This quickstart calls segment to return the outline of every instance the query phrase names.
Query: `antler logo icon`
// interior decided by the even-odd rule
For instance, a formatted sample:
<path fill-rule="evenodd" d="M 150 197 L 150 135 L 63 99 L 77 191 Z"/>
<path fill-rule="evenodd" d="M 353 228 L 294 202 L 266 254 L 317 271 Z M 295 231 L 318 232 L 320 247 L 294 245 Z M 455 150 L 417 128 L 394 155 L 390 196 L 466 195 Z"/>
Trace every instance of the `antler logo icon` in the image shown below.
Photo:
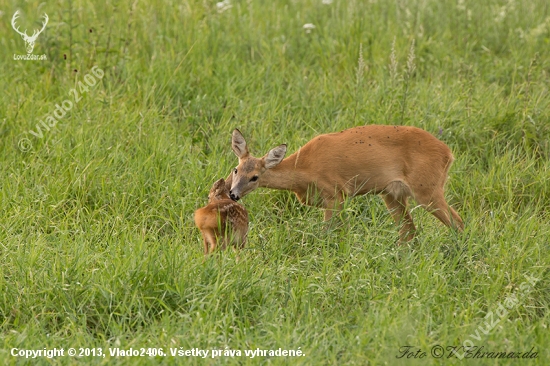
<path fill-rule="evenodd" d="M 11 24 L 14 30 L 19 34 L 20 34 L 25 43 L 26 50 L 28 54 L 32 53 L 35 45 L 36 40 L 38 36 L 45 28 L 47 24 L 49 19 L 46 13 L 43 15 L 44 19 L 42 29 L 38 30 L 34 30 L 33 35 L 29 37 L 26 33 L 26 29 L 24 32 L 19 31 L 19 27 L 16 26 L 16 21 L 19 16 L 19 11 L 16 11 L 12 18 Z"/>

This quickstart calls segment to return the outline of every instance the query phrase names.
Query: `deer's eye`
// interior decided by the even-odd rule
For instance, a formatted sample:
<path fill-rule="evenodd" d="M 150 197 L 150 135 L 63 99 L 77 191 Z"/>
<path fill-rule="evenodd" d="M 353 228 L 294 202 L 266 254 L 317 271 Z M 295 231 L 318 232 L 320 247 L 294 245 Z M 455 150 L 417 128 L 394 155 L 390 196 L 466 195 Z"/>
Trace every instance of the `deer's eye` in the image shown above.
<path fill-rule="evenodd" d="M 256 175 L 257 176 L 253 176 L 250 180 L 250 182 L 254 182 L 258 180 L 258 176 Z"/>
<path fill-rule="evenodd" d="M 234 169 L 234 174 L 237 174 L 237 168 Z"/>

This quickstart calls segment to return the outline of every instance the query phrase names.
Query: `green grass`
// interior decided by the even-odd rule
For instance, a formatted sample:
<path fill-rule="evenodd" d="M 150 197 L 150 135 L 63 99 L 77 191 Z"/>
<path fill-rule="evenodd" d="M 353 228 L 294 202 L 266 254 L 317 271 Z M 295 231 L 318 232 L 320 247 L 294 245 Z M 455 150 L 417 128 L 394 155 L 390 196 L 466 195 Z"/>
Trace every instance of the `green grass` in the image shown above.
<path fill-rule="evenodd" d="M 84 1 L 22 2 L 0 0 L 0 225 L 0 359 L 7 364 L 24 363 L 10 355 L 10 349 L 76 348 L 143 347 L 218 349 L 299 349 L 306 353 L 304 357 L 165 358 L 83 357 L 80 362 L 124 364 L 182 364 L 413 365 L 440 364 L 429 354 L 433 345 L 459 346 L 487 322 L 486 315 L 518 290 L 528 274 L 540 280 L 497 325 L 474 344 L 488 351 L 539 351 L 537 361 L 446 359 L 445 364 L 546 365 L 550 358 L 549 316 L 550 296 L 550 94 L 550 10 L 547 0 L 476 1 L 338 1 L 326 6 L 319 1 L 233 1 L 231 8 L 218 13 L 215 1 L 127 1 L 94 5 Z M 464 234 L 451 232 L 423 209 L 412 209 L 419 236 L 408 246 L 396 247 L 397 230 L 382 201 L 374 195 L 346 201 L 339 228 L 325 230 L 319 209 L 302 206 L 291 193 L 258 190 L 243 199 L 252 220 L 248 244 L 241 253 L 223 252 L 204 260 L 199 232 L 193 225 L 193 210 L 206 204 L 208 189 L 217 178 L 225 177 L 238 162 L 230 147 L 230 132 L 237 127 L 247 137 L 252 153 L 258 156 L 280 143 L 287 143 L 291 153 L 317 134 L 372 123 L 419 126 L 449 144 L 455 157 L 445 195 L 466 222 Z M 51 130 L 36 138 L 36 124 L 66 99 L 95 65 L 106 73 Z M 10 28 L 11 15 L 21 9 L 20 29 L 38 28 L 44 11 L 51 18 L 45 31 L 38 37 L 33 54 L 47 54 L 48 61 L 15 61 L 12 54 L 25 54 L 24 41 Z M 428 352 L 424 360 L 396 359 L 400 348 L 409 344 Z M 70 364 L 78 359 L 66 357 L 37 363 Z M 301 26 L 311 22 L 317 27 L 309 34 Z"/>

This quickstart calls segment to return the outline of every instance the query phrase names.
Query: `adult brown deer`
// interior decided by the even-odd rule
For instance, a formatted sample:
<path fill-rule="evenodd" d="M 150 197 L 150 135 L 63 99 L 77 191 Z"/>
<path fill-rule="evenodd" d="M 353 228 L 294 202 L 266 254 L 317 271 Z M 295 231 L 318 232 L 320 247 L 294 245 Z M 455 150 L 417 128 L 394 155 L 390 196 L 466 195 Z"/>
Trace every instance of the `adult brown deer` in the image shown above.
<path fill-rule="evenodd" d="M 449 227 L 462 231 L 464 224 L 457 212 L 448 205 L 444 197 L 444 186 L 453 158 L 450 148 L 429 133 L 416 127 L 376 125 L 367 125 L 315 137 L 296 152 L 283 160 L 287 148 L 285 144 L 273 148 L 263 157 L 257 158 L 250 155 L 245 139 L 239 130 L 235 129 L 232 135 L 232 148 L 240 162 L 227 179 L 231 199 L 238 200 L 259 187 L 293 191 L 303 204 L 324 208 L 325 222 L 336 212 L 340 210 L 345 197 L 373 193 L 382 196 L 397 225 L 402 224 L 400 231 L 400 243 L 414 238 L 415 227 L 407 205 L 409 196 Z"/>
<path fill-rule="evenodd" d="M 209 204 L 206 206 L 195 211 L 194 217 L 196 225 L 199 229 L 203 237 L 204 245 L 204 254 L 206 255 L 213 252 L 216 248 L 219 240 L 221 243 L 221 249 L 225 249 L 228 244 L 234 243 L 240 248 L 244 248 L 248 229 L 248 214 L 244 206 L 230 199 L 228 190 L 224 179 L 219 179 L 212 187 L 209 193 Z"/>

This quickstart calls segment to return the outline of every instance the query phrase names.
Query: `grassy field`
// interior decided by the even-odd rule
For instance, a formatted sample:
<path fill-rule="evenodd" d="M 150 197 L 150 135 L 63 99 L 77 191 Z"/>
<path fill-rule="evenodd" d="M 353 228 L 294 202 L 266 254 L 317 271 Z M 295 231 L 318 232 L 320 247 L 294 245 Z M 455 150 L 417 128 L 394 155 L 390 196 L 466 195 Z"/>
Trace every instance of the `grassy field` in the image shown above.
<path fill-rule="evenodd" d="M 550 361 L 550 188 L 550 4 L 545 0 L 447 0 L 293 1 L 122 1 L 94 5 L 84 1 L 0 1 L 0 320 L 0 359 L 6 364 L 24 363 L 12 350 L 65 349 L 65 357 L 34 359 L 32 364 L 91 364 L 280 365 L 471 365 L 547 365 Z M 247 247 L 238 256 L 232 250 L 203 259 L 201 237 L 193 222 L 193 210 L 206 204 L 209 187 L 218 178 L 225 177 L 238 162 L 230 147 L 231 130 L 238 127 L 247 138 L 252 153 L 258 156 L 285 142 L 290 154 L 316 135 L 365 124 L 413 125 L 427 130 L 449 145 L 455 157 L 445 195 L 467 224 L 462 235 L 448 229 L 420 207 L 412 209 L 419 235 L 410 245 L 397 247 L 398 232 L 380 197 L 366 196 L 347 201 L 337 229 L 325 229 L 320 209 L 302 206 L 291 193 L 259 189 L 243 199 L 252 220 Z M 11 27 L 11 16 L 18 9 L 20 30 L 39 28 L 43 12 L 50 16 L 46 29 L 37 39 L 33 54 L 47 56 L 47 61 L 15 61 L 13 54 L 26 55 L 24 42 Z M 463 345 L 483 347 L 482 352 L 538 352 L 537 359 L 460 359 L 446 348 Z M 109 354 L 111 349 L 161 348 L 168 356 L 123 357 Z M 244 350 L 279 350 L 301 350 L 303 356 L 245 356 Z M 210 350 L 208 357 L 172 357 L 170 351 L 193 349 Z M 67 357 L 72 348 L 101 350 L 106 357 Z M 399 358 L 407 345 L 413 355 L 425 358 Z M 213 359 L 212 350 L 223 351 Z"/>

